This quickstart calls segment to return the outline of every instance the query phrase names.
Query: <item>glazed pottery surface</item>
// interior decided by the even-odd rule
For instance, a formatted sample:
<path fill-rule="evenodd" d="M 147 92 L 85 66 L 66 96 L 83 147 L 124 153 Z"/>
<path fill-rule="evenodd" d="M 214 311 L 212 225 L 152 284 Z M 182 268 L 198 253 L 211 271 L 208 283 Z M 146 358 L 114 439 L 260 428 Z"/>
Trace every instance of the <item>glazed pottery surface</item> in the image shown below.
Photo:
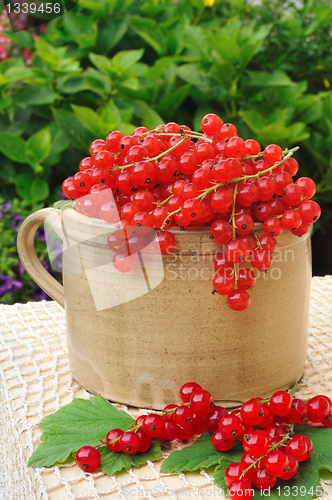
<path fill-rule="evenodd" d="M 276 390 L 290 388 L 303 374 L 307 343 L 311 268 L 310 232 L 300 238 L 285 230 L 277 239 L 278 248 L 274 255 L 274 263 L 268 271 L 260 273 L 255 286 L 250 290 L 251 306 L 241 313 L 230 310 L 226 303 L 226 297 L 216 294 L 212 285 L 214 256 L 223 249 L 211 238 L 209 227 L 197 228 L 171 229 L 176 239 L 176 248 L 171 254 L 161 256 L 150 244 L 142 255 L 136 256 L 137 264 L 131 272 L 125 274 L 117 272 L 112 263 L 113 255 L 107 245 L 107 237 L 115 228 L 98 219 L 92 219 L 69 208 L 62 210 L 44 209 L 31 215 L 22 225 L 18 237 L 18 248 L 21 261 L 34 281 L 65 308 L 67 344 L 70 366 L 73 376 L 84 388 L 109 400 L 140 407 L 162 409 L 167 403 L 179 402 L 178 391 L 182 384 L 194 380 L 214 395 L 215 400 L 243 400 L 255 396 L 268 396 Z M 37 259 L 33 244 L 34 232 L 43 221 L 50 225 L 63 242 L 63 287 L 48 274 Z M 261 225 L 256 225 L 257 232 L 261 231 Z"/>

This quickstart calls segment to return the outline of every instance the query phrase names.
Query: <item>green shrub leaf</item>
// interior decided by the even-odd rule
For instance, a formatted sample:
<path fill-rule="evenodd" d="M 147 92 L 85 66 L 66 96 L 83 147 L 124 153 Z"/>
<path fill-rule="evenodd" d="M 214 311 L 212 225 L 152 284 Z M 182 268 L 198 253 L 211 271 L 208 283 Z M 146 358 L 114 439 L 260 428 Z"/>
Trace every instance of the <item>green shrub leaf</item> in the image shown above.
<path fill-rule="evenodd" d="M 25 152 L 25 144 L 24 140 L 17 136 L 13 134 L 4 133 L 0 133 L 0 151 L 9 158 L 14 161 L 21 163 L 27 163 Z"/>
<path fill-rule="evenodd" d="M 139 467 L 147 463 L 147 461 L 156 461 L 160 459 L 162 454 L 161 450 L 161 446 L 159 442 L 153 442 L 150 448 L 146 452 L 140 453 L 129 454 L 123 453 L 116 453 L 111 451 L 107 448 L 101 448 L 101 462 L 100 469 L 109 475 L 114 475 L 114 474 L 123 470 L 128 470 L 132 467 Z"/>
<path fill-rule="evenodd" d="M 46 417 L 40 426 L 44 429 L 41 439 L 42 442 L 30 457 L 28 466 L 33 467 L 50 467 L 57 463 L 62 463 L 68 459 L 70 455 L 83 446 L 96 446 L 100 445 L 100 440 L 104 440 L 108 432 L 114 428 L 119 428 L 126 431 L 133 423 L 134 419 L 122 410 L 118 410 L 99 395 L 89 400 L 79 399 L 75 399 L 69 404 L 61 408 L 53 414 Z"/>
<path fill-rule="evenodd" d="M 44 180 L 36 178 L 34 174 L 26 172 L 18 175 L 14 180 L 16 188 L 17 193 L 31 204 L 45 199 L 49 196 L 49 188 L 48 183 Z"/>

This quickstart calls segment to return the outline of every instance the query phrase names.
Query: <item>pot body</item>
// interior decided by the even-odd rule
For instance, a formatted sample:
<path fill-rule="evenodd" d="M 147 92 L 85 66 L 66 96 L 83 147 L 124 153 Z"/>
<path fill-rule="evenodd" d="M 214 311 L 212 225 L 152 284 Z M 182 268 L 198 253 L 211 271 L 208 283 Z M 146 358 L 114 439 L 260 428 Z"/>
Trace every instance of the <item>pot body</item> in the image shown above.
<path fill-rule="evenodd" d="M 84 388 L 109 400 L 140 407 L 162 409 L 167 403 L 179 402 L 178 389 L 187 381 L 195 381 L 214 395 L 215 400 L 244 400 L 254 396 L 267 396 L 277 390 L 286 389 L 299 380 L 303 373 L 307 345 L 311 267 L 310 233 L 298 238 L 286 230 L 277 238 L 278 246 L 272 267 L 266 273 L 261 273 L 250 293 L 251 305 L 246 311 L 236 312 L 229 309 L 225 297 L 214 293 L 212 282 L 214 256 L 223 249 L 211 239 L 209 228 L 173 230 L 177 246 L 171 254 L 162 256 L 150 245 L 131 272 L 125 274 L 117 272 L 112 263 L 112 255 L 106 243 L 111 227 L 102 221 L 88 218 L 72 209 L 62 211 L 62 225 L 64 246 L 63 261 L 64 300 L 69 361 L 73 376 Z"/>

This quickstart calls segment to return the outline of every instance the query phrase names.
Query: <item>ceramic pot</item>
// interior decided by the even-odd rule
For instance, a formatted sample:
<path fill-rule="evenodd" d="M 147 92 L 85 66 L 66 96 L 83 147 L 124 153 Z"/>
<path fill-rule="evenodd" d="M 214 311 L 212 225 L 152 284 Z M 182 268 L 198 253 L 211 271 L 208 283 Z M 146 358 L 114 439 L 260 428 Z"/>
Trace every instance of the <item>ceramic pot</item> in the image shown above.
<path fill-rule="evenodd" d="M 266 273 L 261 273 L 250 293 L 252 305 L 244 312 L 234 312 L 228 308 L 225 297 L 214 293 L 212 282 L 212 265 L 215 254 L 223 248 L 211 238 L 209 228 L 173 229 L 177 246 L 171 254 L 162 256 L 149 245 L 131 272 L 125 274 L 117 272 L 112 263 L 112 254 L 107 245 L 107 238 L 113 227 L 100 220 L 87 217 L 70 208 L 61 211 L 48 208 L 34 213 L 23 222 L 18 237 L 18 248 L 20 259 L 33 280 L 65 309 L 67 342 L 70 367 L 73 376 L 84 388 L 109 400 L 140 407 L 162 409 L 167 403 L 179 402 L 178 391 L 182 384 L 194 380 L 214 395 L 215 400 L 242 400 L 255 396 L 267 396 L 278 390 L 287 389 L 302 377 L 304 367 L 307 343 L 311 268 L 310 232 L 300 238 L 285 230 L 277 239 L 278 246 L 272 267 Z M 47 273 L 36 256 L 33 241 L 36 228 L 46 221 L 63 241 L 63 287 Z M 262 230 L 261 225 L 255 225 L 258 232 Z"/>

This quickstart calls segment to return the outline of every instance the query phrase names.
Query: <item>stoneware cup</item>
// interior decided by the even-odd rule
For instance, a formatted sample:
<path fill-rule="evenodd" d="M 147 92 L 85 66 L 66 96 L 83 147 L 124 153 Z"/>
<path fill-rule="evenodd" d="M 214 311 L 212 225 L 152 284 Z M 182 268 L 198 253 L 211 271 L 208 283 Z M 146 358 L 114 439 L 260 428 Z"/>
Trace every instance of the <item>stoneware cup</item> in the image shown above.
<path fill-rule="evenodd" d="M 179 401 L 178 390 L 184 382 L 195 381 L 214 395 L 215 400 L 244 400 L 254 396 L 267 396 L 278 390 L 287 389 L 302 377 L 304 367 L 307 341 L 311 271 L 310 232 L 300 238 L 285 230 L 277 239 L 278 246 L 272 267 L 266 272 L 260 273 L 255 285 L 250 292 L 251 306 L 241 313 L 228 309 L 225 297 L 214 292 L 212 284 L 214 255 L 223 248 L 211 238 L 209 228 L 171 229 L 176 239 L 176 248 L 171 254 L 162 256 L 149 245 L 142 254 L 136 255 L 137 265 L 128 274 L 119 273 L 112 264 L 113 255 L 107 245 L 107 237 L 115 228 L 101 220 L 88 217 L 69 207 L 61 211 L 47 208 L 30 215 L 23 223 L 18 235 L 18 250 L 21 261 L 33 280 L 65 309 L 67 342 L 70 368 L 74 377 L 86 390 L 112 401 L 145 408 L 161 409 L 167 404 Z M 63 287 L 41 266 L 34 248 L 34 236 L 37 229 L 44 221 L 63 241 Z M 255 228 L 259 233 L 263 228 L 256 224 Z"/>

